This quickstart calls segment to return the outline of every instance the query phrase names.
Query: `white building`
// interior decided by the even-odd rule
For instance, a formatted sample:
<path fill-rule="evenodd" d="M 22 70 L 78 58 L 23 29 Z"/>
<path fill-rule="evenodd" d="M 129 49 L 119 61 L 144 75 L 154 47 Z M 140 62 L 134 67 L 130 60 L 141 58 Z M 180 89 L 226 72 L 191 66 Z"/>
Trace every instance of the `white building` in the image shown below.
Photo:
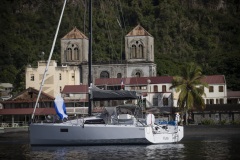
<path fill-rule="evenodd" d="M 79 71 L 79 67 L 77 66 L 57 66 L 57 64 L 55 60 L 51 60 L 46 77 L 45 78 L 45 82 L 42 91 L 54 97 L 60 93 L 66 84 L 69 85 L 78 85 L 80 81 Z M 46 68 L 47 62 L 45 61 L 40 61 L 38 62 L 38 66 L 37 68 L 29 67 L 26 68 L 26 88 L 27 88 L 31 87 L 39 90 L 43 78 L 44 72 Z"/>

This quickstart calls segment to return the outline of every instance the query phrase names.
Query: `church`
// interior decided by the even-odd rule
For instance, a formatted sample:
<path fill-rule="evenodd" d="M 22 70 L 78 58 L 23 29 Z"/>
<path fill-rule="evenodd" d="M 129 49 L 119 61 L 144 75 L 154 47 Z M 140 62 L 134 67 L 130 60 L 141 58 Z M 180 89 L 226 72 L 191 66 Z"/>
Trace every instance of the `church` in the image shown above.
<path fill-rule="evenodd" d="M 56 97 L 56 95 L 60 94 L 65 85 L 71 85 L 88 84 L 88 37 L 85 35 L 75 27 L 75 28 L 65 35 L 61 40 L 61 66 L 57 66 L 56 60 L 51 60 L 42 91 L 52 96 Z M 154 62 L 154 40 L 153 36 L 144 29 L 141 25 L 138 25 L 125 36 L 125 62 L 127 63 L 111 64 L 112 63 L 96 64 L 92 63 L 92 68 L 93 84 L 95 81 L 95 79 L 104 78 L 116 78 L 139 77 L 156 77 L 156 65 Z M 30 65 L 26 69 L 26 88 L 32 87 L 39 90 L 47 62 L 45 61 L 38 61 L 38 67 L 33 69 Z"/>

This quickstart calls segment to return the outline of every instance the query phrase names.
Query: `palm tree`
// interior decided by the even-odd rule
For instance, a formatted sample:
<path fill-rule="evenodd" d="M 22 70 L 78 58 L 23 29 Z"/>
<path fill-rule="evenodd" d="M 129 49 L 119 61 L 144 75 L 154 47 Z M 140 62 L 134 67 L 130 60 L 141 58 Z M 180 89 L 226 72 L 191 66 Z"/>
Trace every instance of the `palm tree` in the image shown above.
<path fill-rule="evenodd" d="M 180 92 L 179 97 L 177 103 L 178 107 L 181 109 L 182 113 L 182 119 L 184 111 L 186 113 L 186 117 L 185 121 L 188 126 L 187 118 L 188 120 L 188 112 L 190 109 L 197 108 L 201 108 L 201 109 L 205 108 L 205 105 L 204 100 L 202 96 L 205 95 L 204 91 L 204 87 L 208 87 L 209 86 L 205 83 L 201 81 L 203 79 L 204 75 L 202 74 L 202 70 L 200 67 L 193 63 L 189 63 L 185 66 L 184 66 L 180 72 L 180 76 L 177 76 L 173 77 L 172 86 L 169 88 L 171 89 L 175 88 L 176 92 Z"/>

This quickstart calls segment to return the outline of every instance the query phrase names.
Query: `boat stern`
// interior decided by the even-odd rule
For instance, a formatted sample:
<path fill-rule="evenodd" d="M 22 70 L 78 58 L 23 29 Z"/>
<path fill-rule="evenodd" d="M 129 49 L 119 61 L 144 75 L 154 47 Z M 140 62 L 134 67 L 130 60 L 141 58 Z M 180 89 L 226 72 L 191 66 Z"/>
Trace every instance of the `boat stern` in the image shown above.
<path fill-rule="evenodd" d="M 178 141 L 181 141 L 183 139 L 184 135 L 184 127 L 182 126 L 178 126 L 178 133 L 177 131 L 178 135 Z"/>

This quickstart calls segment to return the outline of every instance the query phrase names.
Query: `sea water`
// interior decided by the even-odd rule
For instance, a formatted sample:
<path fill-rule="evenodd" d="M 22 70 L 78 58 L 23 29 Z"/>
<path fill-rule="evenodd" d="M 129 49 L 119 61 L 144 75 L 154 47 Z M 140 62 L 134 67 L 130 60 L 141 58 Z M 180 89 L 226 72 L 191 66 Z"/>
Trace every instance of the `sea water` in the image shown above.
<path fill-rule="evenodd" d="M 130 159 L 136 159 L 140 160 L 145 159 L 167 159 L 165 160 L 174 159 L 185 159 L 189 160 L 208 159 L 224 160 L 231 159 L 240 159 L 240 138 L 239 131 L 235 133 L 235 131 L 233 128 L 229 133 L 227 128 L 223 131 L 220 129 L 215 130 L 207 129 L 205 131 L 197 132 L 197 129 L 194 129 L 190 132 L 186 132 L 185 136 L 181 142 L 174 144 L 143 145 L 119 145 L 97 146 L 53 146 L 49 147 L 45 146 L 30 146 L 29 141 L 28 132 L 16 132 L 0 134 L 0 160 L 18 159 L 22 159 L 37 160 L 42 159 L 49 160 L 47 159 L 56 160 L 67 160 L 86 159 L 95 160 Z"/>

